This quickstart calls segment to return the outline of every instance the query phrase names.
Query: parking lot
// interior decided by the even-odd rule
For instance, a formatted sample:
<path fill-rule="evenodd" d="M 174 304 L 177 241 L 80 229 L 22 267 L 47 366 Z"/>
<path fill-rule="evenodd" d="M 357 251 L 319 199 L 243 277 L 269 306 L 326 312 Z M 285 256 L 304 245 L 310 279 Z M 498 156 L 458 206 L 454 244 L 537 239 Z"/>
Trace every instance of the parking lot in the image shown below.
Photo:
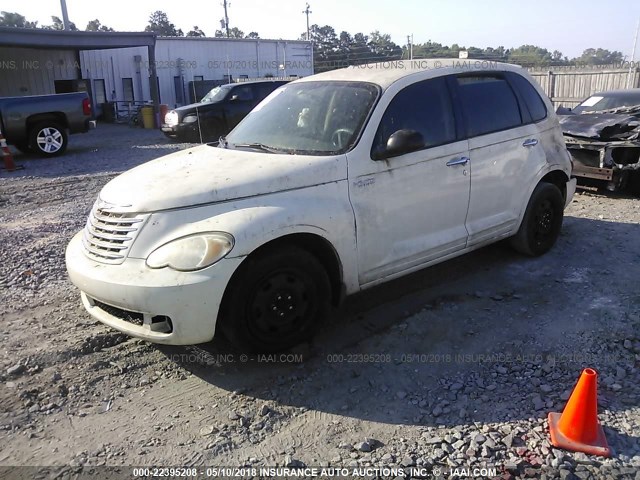
<path fill-rule="evenodd" d="M 66 471 L 81 465 L 207 465 L 248 466 L 421 467 L 456 479 L 455 468 L 495 468 L 497 476 L 564 478 L 640 478 L 640 369 L 640 225 L 640 198 L 580 190 L 566 211 L 563 232 L 554 250 L 533 260 L 517 255 L 504 244 L 495 245 L 354 296 L 335 312 L 331 322 L 313 342 L 281 356 L 246 356 L 220 341 L 196 347 L 161 347 L 126 337 L 93 320 L 81 307 L 78 290 L 67 280 L 63 252 L 72 235 L 83 227 L 100 188 L 119 172 L 191 145 L 170 143 L 159 131 L 100 124 L 96 131 L 71 137 L 67 155 L 47 160 L 16 153 L 15 161 L 25 169 L 10 173 L 0 169 L 0 299 L 2 303 L 1 438 L 0 465 L 52 465 Z M 556 449 L 548 441 L 547 412 L 561 412 L 583 367 L 592 367 L 599 372 L 599 417 L 614 455 L 610 460 Z"/>

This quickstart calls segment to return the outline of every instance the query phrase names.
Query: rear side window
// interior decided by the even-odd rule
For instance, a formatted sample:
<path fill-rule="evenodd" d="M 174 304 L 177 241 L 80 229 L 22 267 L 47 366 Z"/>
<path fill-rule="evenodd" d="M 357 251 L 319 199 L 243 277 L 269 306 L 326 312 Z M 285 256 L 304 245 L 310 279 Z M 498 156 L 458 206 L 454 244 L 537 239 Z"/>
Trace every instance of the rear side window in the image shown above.
<path fill-rule="evenodd" d="M 375 138 L 372 153 L 384 149 L 390 136 L 395 132 L 402 129 L 414 130 L 422 134 L 425 144 L 425 148 L 448 143 L 456 139 L 455 122 L 450 97 L 444 77 L 418 82 L 403 89 L 394 97 L 384 113 Z"/>
<path fill-rule="evenodd" d="M 504 78 L 497 76 L 481 75 L 483 76 L 462 76 L 457 78 L 460 100 L 467 123 L 468 136 L 472 137 L 515 127 L 523 124 L 516 96 L 508 83 Z"/>
<path fill-rule="evenodd" d="M 510 75 L 510 77 L 525 103 L 534 123 L 543 119 L 547 116 L 546 106 L 538 93 L 528 80 L 522 76 L 517 74 Z"/>

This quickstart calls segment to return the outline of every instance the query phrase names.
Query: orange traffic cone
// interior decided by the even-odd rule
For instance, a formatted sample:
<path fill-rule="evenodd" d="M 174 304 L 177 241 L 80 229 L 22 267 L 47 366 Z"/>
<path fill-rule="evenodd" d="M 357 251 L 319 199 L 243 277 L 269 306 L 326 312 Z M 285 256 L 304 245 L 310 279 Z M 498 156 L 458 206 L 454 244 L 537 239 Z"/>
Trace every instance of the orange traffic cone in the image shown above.
<path fill-rule="evenodd" d="M 2 149 L 4 164 L 4 168 L 8 171 L 14 171 L 24 167 L 17 167 L 13 160 L 13 156 L 10 151 L 7 145 L 6 141 L 1 132 L 0 133 L 0 148 Z"/>
<path fill-rule="evenodd" d="M 562 414 L 556 413 L 549 413 L 548 420 L 550 430 L 551 442 L 555 447 L 573 451 L 583 452 L 589 454 L 610 457 L 611 453 L 602 427 L 598 422 L 597 413 L 597 372 L 590 368 L 585 368 L 582 373 L 570 397 Z"/>

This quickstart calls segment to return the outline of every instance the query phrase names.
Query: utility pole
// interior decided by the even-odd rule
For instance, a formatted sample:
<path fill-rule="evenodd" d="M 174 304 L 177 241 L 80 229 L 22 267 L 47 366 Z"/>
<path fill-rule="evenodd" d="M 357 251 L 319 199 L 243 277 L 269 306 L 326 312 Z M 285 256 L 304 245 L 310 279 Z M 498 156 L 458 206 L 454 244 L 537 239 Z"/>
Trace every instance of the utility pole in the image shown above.
<path fill-rule="evenodd" d="M 640 29 L 640 17 L 639 17 L 635 35 L 631 58 L 629 70 L 627 80 L 626 88 L 633 88 L 632 81 L 632 76 L 633 78 L 632 72 L 634 68 L 634 64 L 636 47 L 638 38 L 638 33 Z"/>
<path fill-rule="evenodd" d="M 69 30 L 70 23 L 69 20 L 66 3 L 66 0 L 60 0 L 62 13 L 63 25 L 63 29 L 65 30 Z"/>
<path fill-rule="evenodd" d="M 413 60 L 413 34 L 409 35 L 407 35 L 407 43 L 409 59 L 412 60 Z"/>
<path fill-rule="evenodd" d="M 310 39 L 310 33 L 309 18 L 309 14 L 313 12 L 310 10 L 310 6 L 307 2 L 306 4 L 306 8 L 302 13 L 306 14 L 306 30 L 307 32 L 306 36 L 306 40 L 309 41 Z"/>
<path fill-rule="evenodd" d="M 227 7 L 227 0 L 223 0 L 224 10 L 224 20 L 226 31 L 226 35 L 228 39 L 230 36 L 229 27 L 229 23 Z"/>

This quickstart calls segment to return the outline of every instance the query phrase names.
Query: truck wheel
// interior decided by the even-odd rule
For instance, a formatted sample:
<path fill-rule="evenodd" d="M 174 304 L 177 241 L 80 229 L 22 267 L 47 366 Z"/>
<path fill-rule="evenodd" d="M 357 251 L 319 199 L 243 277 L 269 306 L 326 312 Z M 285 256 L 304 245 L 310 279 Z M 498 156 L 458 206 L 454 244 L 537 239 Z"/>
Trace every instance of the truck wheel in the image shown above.
<path fill-rule="evenodd" d="M 255 258 L 249 257 L 229 284 L 221 310 L 220 322 L 223 333 L 235 345 L 256 352 L 274 352 L 284 350 L 310 338 L 326 317 L 329 311 L 331 292 L 328 275 L 316 257 L 304 250 L 297 247 L 288 247 L 263 253 Z"/>
<path fill-rule="evenodd" d="M 65 152 L 68 144 L 68 137 L 64 127 L 54 121 L 45 121 L 36 124 L 31 129 L 29 133 L 29 145 L 32 150 L 40 156 L 51 157 L 59 155 Z"/>
<path fill-rule="evenodd" d="M 512 247 L 520 253 L 530 256 L 538 256 L 544 254 L 552 248 L 558 238 L 563 222 L 564 201 L 560 191 L 555 185 L 542 182 L 536 186 L 528 203 L 522 223 L 517 233 L 511 240 Z"/>

